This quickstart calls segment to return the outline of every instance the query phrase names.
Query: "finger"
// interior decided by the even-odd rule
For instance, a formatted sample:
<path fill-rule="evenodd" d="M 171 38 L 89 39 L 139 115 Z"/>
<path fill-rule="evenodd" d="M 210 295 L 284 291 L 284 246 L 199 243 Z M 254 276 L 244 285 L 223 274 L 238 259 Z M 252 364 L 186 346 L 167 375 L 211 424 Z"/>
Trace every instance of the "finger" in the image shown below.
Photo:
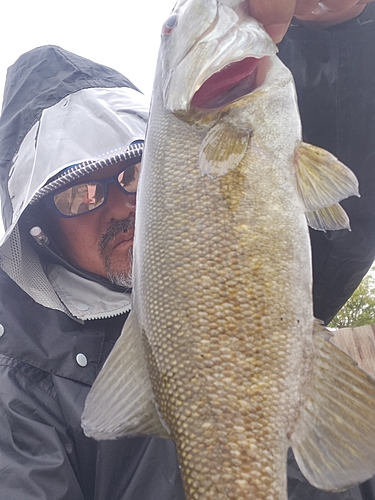
<path fill-rule="evenodd" d="M 297 0 L 248 0 L 249 14 L 263 24 L 265 28 L 272 38 L 277 43 L 282 39 L 289 26 L 291 20 L 293 16 Z"/>

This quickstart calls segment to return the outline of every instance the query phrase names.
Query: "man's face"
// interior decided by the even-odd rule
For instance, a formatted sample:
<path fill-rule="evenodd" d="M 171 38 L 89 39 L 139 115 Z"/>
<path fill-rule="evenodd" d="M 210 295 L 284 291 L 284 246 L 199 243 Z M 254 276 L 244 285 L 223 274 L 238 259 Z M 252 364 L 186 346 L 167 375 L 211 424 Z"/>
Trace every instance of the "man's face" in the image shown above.
<path fill-rule="evenodd" d="M 130 286 L 129 277 L 131 275 L 136 195 L 123 193 L 116 184 L 110 183 L 108 187 L 108 195 L 107 202 L 95 211 L 72 218 L 63 218 L 51 210 L 52 233 L 55 240 L 70 262 L 89 272 L 105 277 L 119 284 Z M 84 177 L 85 182 L 107 178 L 121 171 L 125 165 L 120 163 L 89 174 Z"/>

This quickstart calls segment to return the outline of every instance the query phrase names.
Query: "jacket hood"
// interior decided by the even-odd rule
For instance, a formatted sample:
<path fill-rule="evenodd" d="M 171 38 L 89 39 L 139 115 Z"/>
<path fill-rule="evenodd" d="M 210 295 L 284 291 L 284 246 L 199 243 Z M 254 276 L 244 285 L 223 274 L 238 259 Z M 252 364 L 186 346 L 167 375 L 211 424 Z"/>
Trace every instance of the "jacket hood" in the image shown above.
<path fill-rule="evenodd" d="M 128 79 L 113 69 L 93 62 L 55 46 L 42 46 L 22 55 L 8 71 L 5 87 L 2 113 L 0 119 L 0 192 L 2 216 L 6 233 L 1 243 L 9 236 L 23 211 L 30 201 L 49 179 L 68 167 L 86 162 L 103 162 L 117 154 L 123 154 L 132 142 L 144 139 L 148 110 L 144 97 Z"/>
<path fill-rule="evenodd" d="M 0 125 L 0 189 L 1 209 L 5 232 L 0 244 L 0 267 L 30 296 L 37 302 L 45 306 L 63 311 L 77 317 L 55 290 L 45 272 L 45 264 L 41 263 L 28 229 L 18 223 L 27 206 L 62 185 L 90 172 L 124 160 L 134 161 L 141 156 L 148 116 L 148 103 L 139 90 L 125 77 L 113 69 L 91 61 L 55 46 L 42 46 L 23 55 L 8 69 Z M 89 278 L 87 287 L 93 286 Z"/>

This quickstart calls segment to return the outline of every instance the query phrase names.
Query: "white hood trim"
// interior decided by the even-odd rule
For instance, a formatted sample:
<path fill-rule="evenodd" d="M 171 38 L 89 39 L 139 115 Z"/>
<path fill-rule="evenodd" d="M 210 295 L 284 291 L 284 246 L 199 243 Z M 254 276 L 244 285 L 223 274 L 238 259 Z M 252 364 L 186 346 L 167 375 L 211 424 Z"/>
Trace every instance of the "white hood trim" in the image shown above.
<path fill-rule="evenodd" d="M 109 318 L 130 311 L 131 307 L 131 294 L 118 292 L 110 290 L 102 285 L 86 279 L 77 275 L 58 265 L 50 265 L 46 272 L 48 278 L 57 295 L 73 317 L 82 321 Z"/>

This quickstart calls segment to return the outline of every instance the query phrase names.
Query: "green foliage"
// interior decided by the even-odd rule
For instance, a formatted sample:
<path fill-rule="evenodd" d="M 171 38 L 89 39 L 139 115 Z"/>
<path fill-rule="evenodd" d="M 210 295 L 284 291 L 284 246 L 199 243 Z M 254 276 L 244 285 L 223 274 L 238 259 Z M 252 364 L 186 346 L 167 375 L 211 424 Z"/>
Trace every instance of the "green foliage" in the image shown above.
<path fill-rule="evenodd" d="M 375 266 L 373 266 L 364 278 L 360 284 L 346 303 L 333 319 L 329 325 L 329 327 L 337 329 L 347 327 L 356 327 L 375 323 Z"/>

